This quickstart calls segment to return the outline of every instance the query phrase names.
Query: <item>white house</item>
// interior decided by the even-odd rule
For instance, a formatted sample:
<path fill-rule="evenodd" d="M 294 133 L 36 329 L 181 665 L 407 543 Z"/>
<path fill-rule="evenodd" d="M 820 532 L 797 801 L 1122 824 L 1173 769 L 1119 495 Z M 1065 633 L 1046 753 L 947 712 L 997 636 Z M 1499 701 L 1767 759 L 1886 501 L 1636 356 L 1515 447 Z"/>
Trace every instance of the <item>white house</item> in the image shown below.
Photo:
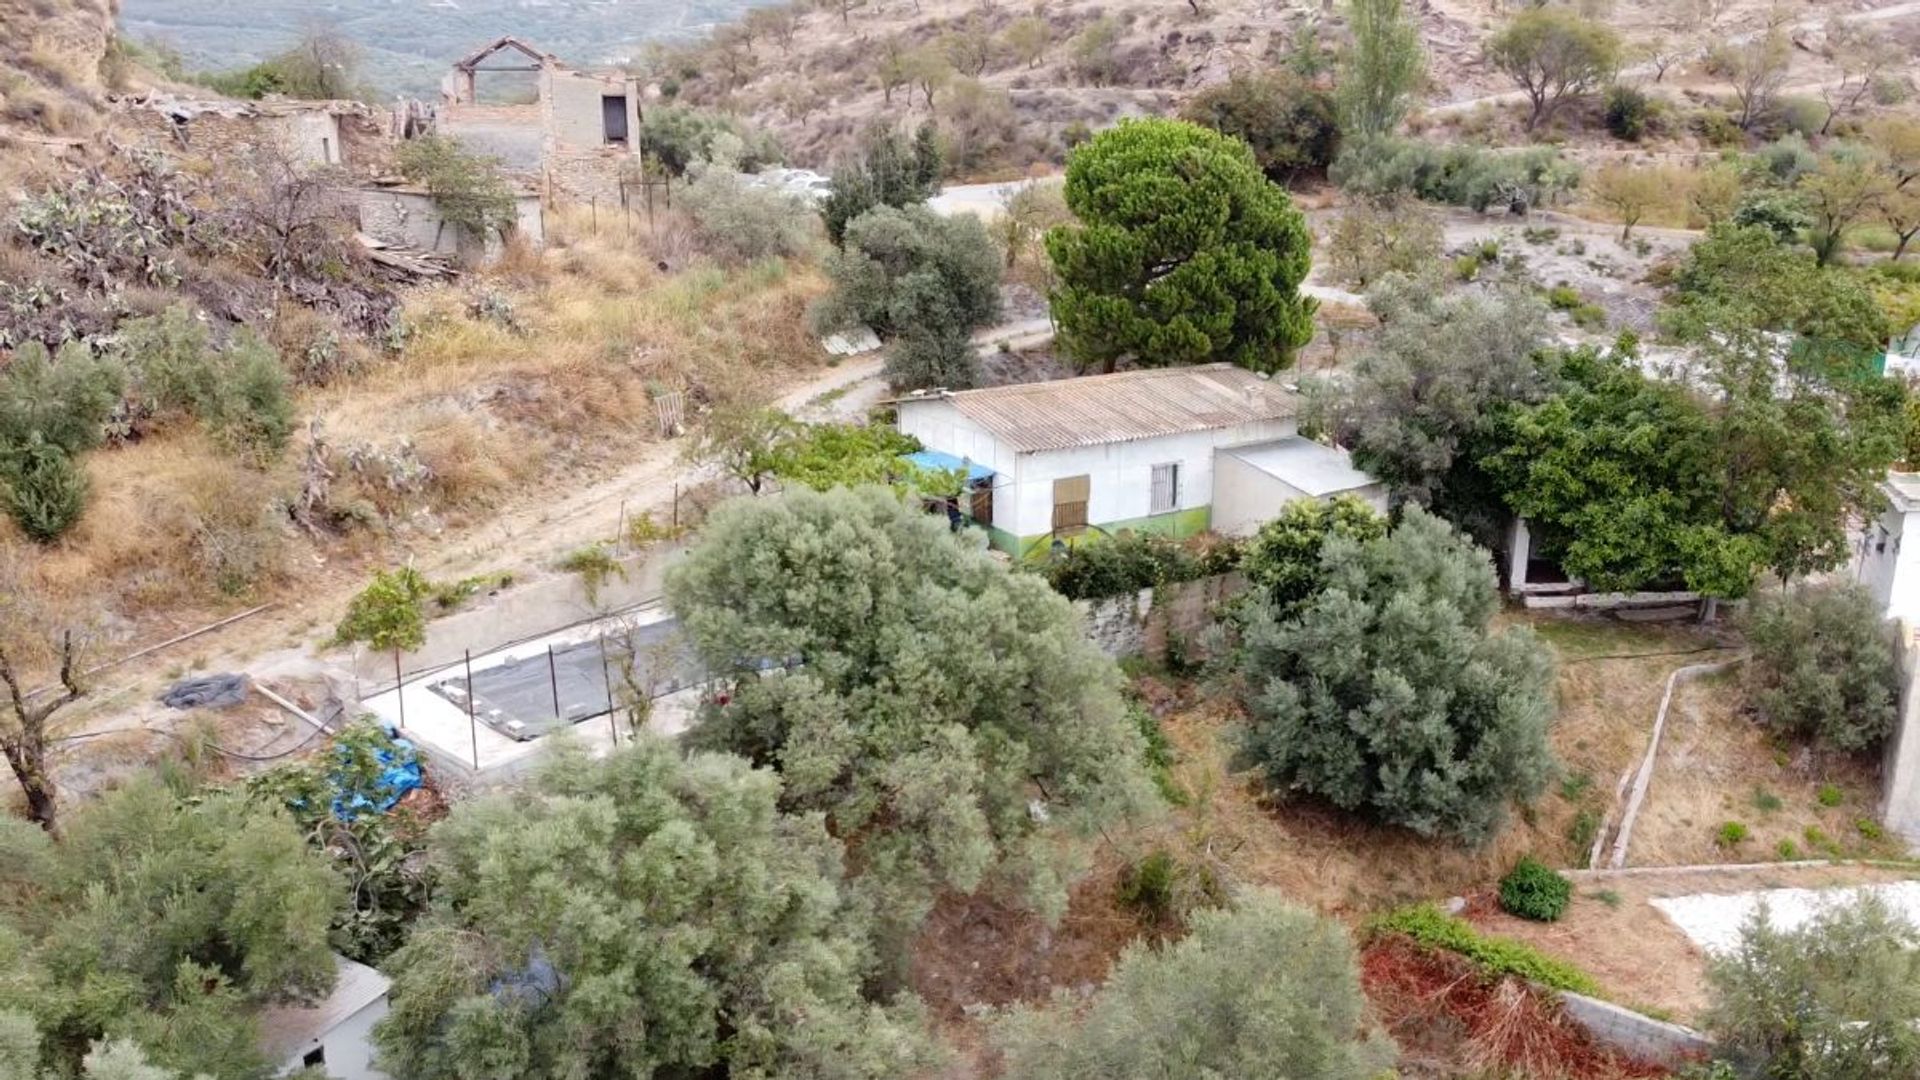
<path fill-rule="evenodd" d="M 286 1075 L 307 1067 L 321 1067 L 332 1080 L 388 1080 L 387 1075 L 374 1067 L 373 1026 L 388 1013 L 389 980 L 371 967 L 337 956 L 338 976 L 331 994 L 313 1003 L 270 1007 L 260 1015 L 261 1048 L 276 1065 L 276 1075 Z"/>
<path fill-rule="evenodd" d="M 1859 579 L 1882 605 L 1887 617 L 1920 624 L 1920 474 L 1894 472 L 1881 485 L 1890 505 L 1877 519 L 1867 522 L 1862 531 L 1857 569 Z M 1906 533 L 1915 533 L 1915 544 L 1903 543 Z"/>
<path fill-rule="evenodd" d="M 923 443 L 926 464 L 967 467 L 971 496 L 961 510 L 988 532 L 995 547 L 1022 556 L 1043 552 L 1054 541 L 1134 529 L 1184 537 L 1209 530 L 1248 534 L 1292 499 L 1353 493 L 1384 509 L 1384 485 L 1352 467 L 1344 452 L 1304 440 L 1295 433 L 1299 395 L 1250 371 L 1224 364 L 1143 370 L 969 391 L 916 393 L 897 401 L 899 429 Z"/>

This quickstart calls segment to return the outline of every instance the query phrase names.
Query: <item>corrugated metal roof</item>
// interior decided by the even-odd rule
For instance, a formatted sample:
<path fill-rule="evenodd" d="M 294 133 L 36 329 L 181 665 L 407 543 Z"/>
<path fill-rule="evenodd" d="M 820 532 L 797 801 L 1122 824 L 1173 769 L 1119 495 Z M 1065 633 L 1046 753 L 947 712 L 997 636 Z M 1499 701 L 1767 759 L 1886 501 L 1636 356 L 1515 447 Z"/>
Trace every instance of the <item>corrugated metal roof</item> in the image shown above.
<path fill-rule="evenodd" d="M 390 981 L 373 968 L 336 955 L 338 977 L 332 991 L 324 998 L 309 1004 L 283 1004 L 266 1007 L 258 1014 L 260 1047 L 276 1062 L 298 1053 L 389 992 Z"/>
<path fill-rule="evenodd" d="M 1050 450 L 1136 440 L 1291 417 L 1298 413 L 1299 396 L 1252 372 L 1226 363 L 1187 367 L 1150 369 L 952 393 L 945 396 L 962 414 L 1017 451 Z"/>

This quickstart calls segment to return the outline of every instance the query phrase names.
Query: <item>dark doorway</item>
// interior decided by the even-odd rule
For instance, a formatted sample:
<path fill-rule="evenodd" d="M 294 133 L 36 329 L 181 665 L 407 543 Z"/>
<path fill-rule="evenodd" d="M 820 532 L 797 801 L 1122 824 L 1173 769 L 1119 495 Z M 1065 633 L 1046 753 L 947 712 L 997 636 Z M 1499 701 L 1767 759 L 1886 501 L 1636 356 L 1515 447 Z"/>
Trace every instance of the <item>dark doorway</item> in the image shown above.
<path fill-rule="evenodd" d="M 605 95 L 602 100 L 603 110 L 603 127 L 606 144 L 627 144 L 629 135 L 625 96 Z"/>

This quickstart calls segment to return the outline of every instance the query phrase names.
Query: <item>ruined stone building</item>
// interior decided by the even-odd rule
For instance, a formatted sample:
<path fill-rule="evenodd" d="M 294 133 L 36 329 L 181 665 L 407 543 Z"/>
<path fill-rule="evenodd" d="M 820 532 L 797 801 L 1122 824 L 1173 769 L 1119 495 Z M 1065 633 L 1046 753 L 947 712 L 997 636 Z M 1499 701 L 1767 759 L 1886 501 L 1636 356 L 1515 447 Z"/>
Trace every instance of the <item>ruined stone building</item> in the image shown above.
<path fill-rule="evenodd" d="M 549 201 L 598 201 L 604 205 L 619 205 L 623 179 L 638 171 L 642 92 L 638 80 L 621 73 L 598 73 L 574 69 L 553 56 L 515 38 L 503 36 L 455 63 L 443 81 L 436 122 L 437 132 L 460 140 L 474 150 L 497 158 L 509 173 L 536 186 Z M 480 85 L 492 72 L 530 73 L 536 81 L 536 101 L 490 104 L 480 100 Z"/>
<path fill-rule="evenodd" d="M 391 138 L 383 113 L 359 102 L 338 100 L 315 101 L 293 100 L 239 101 L 221 98 L 194 98 L 158 93 L 118 100 L 117 133 L 151 149 L 240 162 L 271 146 L 300 165 L 340 168 L 361 176 L 376 175 L 391 168 Z"/>

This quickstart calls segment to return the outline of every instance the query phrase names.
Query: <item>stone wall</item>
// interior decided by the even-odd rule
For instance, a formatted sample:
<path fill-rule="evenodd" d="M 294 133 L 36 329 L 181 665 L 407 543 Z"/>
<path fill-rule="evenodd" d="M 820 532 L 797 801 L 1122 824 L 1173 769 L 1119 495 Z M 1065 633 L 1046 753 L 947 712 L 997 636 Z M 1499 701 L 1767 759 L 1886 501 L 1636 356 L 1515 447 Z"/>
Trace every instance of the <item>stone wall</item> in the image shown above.
<path fill-rule="evenodd" d="M 503 168 L 528 175 L 537 175 L 543 162 L 544 136 L 541 105 L 536 104 L 523 105 L 443 105 L 436 122 L 438 133 L 456 139 L 473 152 L 499 159 Z"/>
<path fill-rule="evenodd" d="M 602 210 L 621 206 L 621 177 L 635 158 L 616 147 L 572 148 L 555 148 L 548 160 L 545 178 L 549 197 L 557 202 L 595 202 Z"/>
<path fill-rule="evenodd" d="M 1204 632 L 1214 623 L 1218 607 L 1246 588 L 1244 574 L 1230 573 L 1104 599 L 1075 601 L 1075 607 L 1082 612 L 1089 636 L 1108 656 L 1143 656 L 1156 661 L 1165 661 L 1171 650 L 1187 660 L 1200 659 Z"/>
<path fill-rule="evenodd" d="M 445 224 L 434 200 L 422 191 L 407 188 L 371 187 L 358 190 L 355 196 L 361 231 L 385 243 L 448 255 L 468 266 L 480 265 L 498 258 L 504 246 L 498 235 L 479 238 L 460 228 Z M 539 198 L 529 193 L 516 198 L 516 233 L 535 248 L 544 245 L 543 221 Z"/>

